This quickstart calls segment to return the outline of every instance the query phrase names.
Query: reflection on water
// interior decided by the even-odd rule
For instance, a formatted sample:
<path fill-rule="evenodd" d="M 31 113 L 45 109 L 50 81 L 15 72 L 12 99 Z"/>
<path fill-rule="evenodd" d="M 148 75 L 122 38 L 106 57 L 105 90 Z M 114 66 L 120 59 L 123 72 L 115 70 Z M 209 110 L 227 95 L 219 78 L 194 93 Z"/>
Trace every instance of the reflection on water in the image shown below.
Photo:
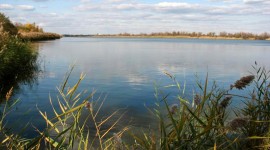
<path fill-rule="evenodd" d="M 5 72 L 5 74 L 6 75 L 2 76 L 0 83 L 0 103 L 8 91 L 12 89 L 12 93 L 19 93 L 20 87 L 20 86 L 24 85 L 28 85 L 30 87 L 34 85 L 38 79 L 39 69 L 40 71 L 39 63 L 37 62 L 38 56 L 39 45 L 33 44 L 31 48 L 33 48 L 30 50 L 34 52 L 33 53 L 31 56 L 24 56 L 29 60 L 22 62 L 22 63 L 19 70 L 13 70 L 13 72 L 9 72 L 8 70 L 0 70 Z M 1 65 L 6 65 L 4 64 L 0 64 L 0 67 L 1 69 L 6 67 L 1 67 Z"/>
<path fill-rule="evenodd" d="M 38 80 L 39 85 L 33 85 L 33 89 L 23 85 L 20 91 L 16 96 L 21 99 L 21 103 L 9 119 L 11 123 L 16 123 L 16 119 L 20 118 L 22 122 L 32 122 L 38 128 L 44 128 L 44 125 L 40 124 L 43 121 L 38 112 L 36 107 L 50 115 L 52 112 L 48 98 L 50 94 L 55 101 L 57 92 L 56 87 L 61 83 L 66 72 L 71 64 L 75 63 L 75 69 L 70 79 L 71 84 L 74 83 L 82 72 L 86 73 L 86 77 L 82 83 L 80 88 L 90 90 L 95 89 L 98 91 L 94 99 L 101 95 L 107 95 L 106 102 L 103 107 L 103 114 L 109 114 L 120 108 L 124 108 L 128 110 L 125 120 L 132 120 L 132 125 L 140 126 L 144 123 L 145 127 L 153 121 L 153 117 L 148 114 L 146 107 L 151 107 L 155 105 L 154 90 L 154 83 L 161 86 L 171 84 L 171 80 L 166 77 L 163 72 L 165 71 L 175 75 L 177 79 L 182 84 L 186 83 L 186 93 L 192 93 L 195 83 L 195 77 L 196 73 L 203 80 L 208 71 L 210 80 L 215 80 L 223 86 L 227 87 L 242 76 L 248 73 L 255 61 L 269 69 L 270 67 L 270 45 L 269 41 L 248 41 L 226 40 L 179 39 L 141 39 L 101 38 L 63 38 L 59 40 L 42 42 L 38 43 L 41 65 L 44 69 Z M 30 128 L 25 136 L 31 136 L 35 133 Z M 172 96 L 171 103 L 175 100 Z M 174 93 L 169 90 L 165 92 Z"/>

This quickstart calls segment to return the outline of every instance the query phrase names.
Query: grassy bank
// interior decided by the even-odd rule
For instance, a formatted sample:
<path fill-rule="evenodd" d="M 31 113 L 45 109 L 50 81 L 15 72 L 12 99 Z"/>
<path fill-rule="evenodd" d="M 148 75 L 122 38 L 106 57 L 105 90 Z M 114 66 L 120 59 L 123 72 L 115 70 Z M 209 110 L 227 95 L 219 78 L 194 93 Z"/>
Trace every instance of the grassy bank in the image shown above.
<path fill-rule="evenodd" d="M 33 41 L 51 40 L 60 39 L 61 37 L 61 35 L 55 33 L 43 32 L 20 32 L 19 35 L 20 38 L 24 40 Z"/>

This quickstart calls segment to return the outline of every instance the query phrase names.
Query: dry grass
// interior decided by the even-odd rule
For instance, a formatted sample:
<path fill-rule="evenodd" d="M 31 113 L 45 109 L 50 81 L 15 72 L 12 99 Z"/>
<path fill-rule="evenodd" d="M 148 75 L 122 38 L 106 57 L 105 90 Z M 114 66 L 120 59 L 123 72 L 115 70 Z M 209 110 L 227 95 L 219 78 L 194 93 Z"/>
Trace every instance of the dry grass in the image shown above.
<path fill-rule="evenodd" d="M 24 40 L 35 41 L 47 40 L 51 40 L 60 39 L 61 37 L 61 35 L 55 33 L 43 32 L 21 32 L 20 34 L 19 32 L 19 37 Z"/>

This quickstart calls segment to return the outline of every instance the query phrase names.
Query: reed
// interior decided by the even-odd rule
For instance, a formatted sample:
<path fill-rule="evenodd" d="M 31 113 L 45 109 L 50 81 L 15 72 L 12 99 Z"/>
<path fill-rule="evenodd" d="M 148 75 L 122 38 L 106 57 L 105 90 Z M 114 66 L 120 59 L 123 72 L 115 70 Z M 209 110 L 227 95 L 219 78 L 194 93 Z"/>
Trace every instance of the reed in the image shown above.
<path fill-rule="evenodd" d="M 258 67 L 256 62 L 252 74 L 241 78 L 232 85 L 226 89 L 221 89 L 215 82 L 209 86 L 208 75 L 206 77 L 203 83 L 197 81 L 197 90 L 196 88 L 192 98 L 187 98 L 184 93 L 185 86 L 180 87 L 180 84 L 172 74 L 165 73 L 168 77 L 172 79 L 172 84 L 156 88 L 157 107 L 150 110 L 156 116 L 159 121 L 159 132 L 155 136 L 156 140 L 154 146 L 153 145 L 152 135 L 148 134 L 147 138 L 143 138 L 136 143 L 144 149 L 269 149 L 269 143 L 270 107 L 269 98 L 269 72 L 263 67 Z M 242 100 L 243 107 L 233 108 L 230 105 L 233 100 Z M 164 92 L 166 88 L 177 88 L 178 94 L 173 96 Z M 252 91 L 252 93 L 245 95 L 231 94 L 238 90 Z M 175 97 L 178 103 L 171 103 L 176 100 L 170 97 Z M 165 107 L 166 113 L 162 113 Z M 229 116 L 233 117 L 230 121 Z M 234 112 L 234 114 L 228 113 L 230 112 Z"/>
<path fill-rule="evenodd" d="M 40 114 L 45 120 L 47 127 L 41 131 L 36 129 L 40 135 L 32 139 L 26 139 L 18 135 L 6 131 L 5 118 L 11 111 L 17 100 L 14 104 L 5 105 L 1 110 L 0 121 L 0 148 L 5 149 L 101 149 L 115 149 L 119 150 L 134 149 L 145 149 L 149 150 L 162 149 L 264 149 L 270 149 L 269 138 L 270 113 L 269 92 L 269 72 L 263 67 L 259 67 L 256 63 L 252 74 L 241 78 L 228 88 L 220 88 L 216 82 L 210 84 L 207 74 L 203 82 L 197 80 L 197 87 L 192 97 L 186 96 L 185 90 L 185 86 L 180 84 L 172 74 L 165 73 L 173 82 L 169 85 L 155 87 L 156 107 L 147 109 L 158 119 L 158 130 L 154 132 L 154 129 L 144 130 L 140 133 L 134 132 L 130 126 L 124 126 L 117 133 L 111 134 L 121 119 L 125 114 L 121 113 L 120 109 L 107 116 L 100 116 L 100 112 L 106 99 L 102 99 L 101 97 L 95 98 L 95 91 L 89 92 L 84 90 L 80 91 L 79 87 L 85 75 L 81 75 L 75 84 L 69 85 L 68 81 L 71 76 L 73 68 L 68 72 L 62 85 L 57 88 L 59 93 L 56 99 L 49 98 L 54 113 L 54 117 L 49 117 L 45 111 L 39 110 Z M 243 107 L 239 108 L 231 108 L 231 102 L 242 99 Z M 164 92 L 168 88 L 176 88 L 177 94 L 173 96 Z M 248 94 L 234 94 L 237 90 L 242 90 L 252 91 Z M 132 140 L 129 142 L 122 138 L 124 134 L 129 135 Z M 6 96 L 6 104 L 10 101 L 11 89 Z M 230 112 L 234 112 L 233 116 L 229 116 Z"/>
<path fill-rule="evenodd" d="M 23 40 L 30 41 L 35 41 L 50 40 L 60 39 L 61 37 L 61 35 L 55 33 L 43 32 L 20 32 L 18 36 Z"/>
<path fill-rule="evenodd" d="M 49 97 L 54 115 L 53 117 L 49 118 L 46 112 L 39 110 L 40 115 L 42 116 L 46 123 L 46 128 L 41 131 L 37 129 L 36 130 L 40 135 L 31 139 L 25 139 L 19 135 L 5 132 L 5 118 L 15 104 L 14 102 L 11 107 L 6 104 L 1 112 L 0 129 L 0 134 L 3 139 L 0 139 L 0 148 L 7 149 L 40 149 L 42 146 L 42 149 L 102 149 L 115 149 L 119 148 L 124 149 L 125 145 L 121 138 L 122 134 L 128 130 L 128 127 L 124 127 L 116 133 L 110 134 L 112 130 L 116 128 L 117 124 L 121 119 L 125 113 L 119 114 L 120 110 L 117 110 L 110 115 L 100 117 L 99 113 L 103 105 L 105 100 L 98 99 L 94 99 L 95 91 L 89 92 L 85 90 L 79 92 L 79 86 L 85 75 L 81 74 L 77 82 L 73 85 L 69 86 L 68 80 L 74 67 L 72 67 L 70 72 L 67 75 L 61 86 L 57 87 L 59 94 L 56 101 Z M 8 102 L 11 92 L 9 92 L 6 97 L 7 97 L 6 102 Z M 94 125 L 94 128 L 88 126 L 89 122 Z M 82 113 L 87 115 L 87 117 L 83 117 Z M 116 115 L 118 116 L 117 119 L 113 120 Z"/>

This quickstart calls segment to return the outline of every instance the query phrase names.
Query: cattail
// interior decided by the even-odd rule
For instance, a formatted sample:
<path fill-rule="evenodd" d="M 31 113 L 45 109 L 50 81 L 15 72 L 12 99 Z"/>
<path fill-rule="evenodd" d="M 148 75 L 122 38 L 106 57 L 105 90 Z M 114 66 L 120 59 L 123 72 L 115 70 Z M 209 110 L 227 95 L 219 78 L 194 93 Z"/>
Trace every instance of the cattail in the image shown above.
<path fill-rule="evenodd" d="M 244 88 L 248 85 L 254 80 L 255 76 L 253 75 L 248 75 L 250 76 L 246 76 L 239 79 L 241 80 L 237 80 L 234 85 L 235 88 L 240 89 L 240 90 Z"/>
<path fill-rule="evenodd" d="M 91 103 L 87 101 L 85 105 L 85 108 L 90 110 L 91 112 L 92 110 L 92 103 Z"/>
<path fill-rule="evenodd" d="M 201 103 L 201 99 L 200 95 L 196 94 L 194 98 L 194 101 L 195 105 L 199 105 Z"/>
<path fill-rule="evenodd" d="M 6 101 L 7 101 L 11 98 L 13 90 L 13 87 L 11 87 L 11 89 L 7 92 L 6 97 Z"/>
<path fill-rule="evenodd" d="M 230 101 L 232 98 L 232 96 L 226 96 L 221 102 L 219 105 L 221 108 L 225 109 L 228 105 Z"/>
<path fill-rule="evenodd" d="M 242 128 L 247 125 L 247 124 L 250 120 L 250 117 L 238 117 L 229 122 L 227 126 L 232 130 L 235 131 L 240 128 Z"/>
<path fill-rule="evenodd" d="M 176 113 L 178 108 L 178 104 L 174 104 L 170 106 L 170 112 L 171 114 L 175 114 Z"/>

